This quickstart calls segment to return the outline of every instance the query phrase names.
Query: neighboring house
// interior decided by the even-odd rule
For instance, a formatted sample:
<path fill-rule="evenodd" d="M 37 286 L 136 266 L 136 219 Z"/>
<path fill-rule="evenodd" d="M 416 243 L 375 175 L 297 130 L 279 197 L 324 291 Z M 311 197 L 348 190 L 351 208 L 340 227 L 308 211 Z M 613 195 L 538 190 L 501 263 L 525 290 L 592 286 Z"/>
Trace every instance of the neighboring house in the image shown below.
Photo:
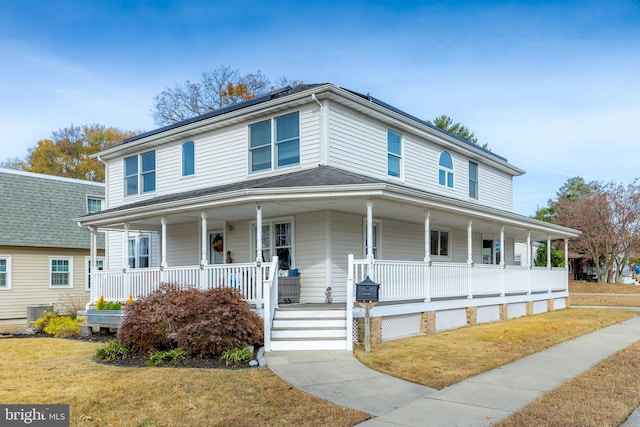
<path fill-rule="evenodd" d="M 23 322 L 28 318 L 28 306 L 51 305 L 58 311 L 68 311 L 89 297 L 89 259 L 92 233 L 79 227 L 76 219 L 80 216 L 100 211 L 104 202 L 104 184 L 6 169 L 0 169 L 0 197 L 2 201 L 0 208 L 0 306 L 0 322 Z M 96 242 L 96 252 L 98 268 L 102 266 L 104 250 L 104 238 L 100 237 Z"/>
<path fill-rule="evenodd" d="M 326 83 L 284 89 L 127 139 L 123 144 L 98 154 L 106 164 L 107 210 L 81 218 L 82 225 L 107 232 L 106 272 L 97 272 L 90 302 L 100 297 L 124 300 L 130 295 L 143 296 L 163 282 L 199 287 L 236 286 L 265 318 L 265 345 L 268 350 L 295 348 L 349 348 L 362 310 L 354 306 L 354 284 L 368 275 L 380 284 L 380 304 L 371 311 L 373 336 L 382 341 L 427 330 L 441 330 L 474 322 L 489 321 L 566 307 L 567 270 L 532 267 L 532 242 L 577 237 L 578 231 L 513 214 L 513 178 L 525 173 L 500 156 L 439 129 L 376 99 Z M 287 287 L 299 280 L 299 312 L 280 303 L 298 300 L 277 296 L 278 276 L 298 271 L 298 279 L 287 278 Z M 324 304 L 329 287 L 337 312 L 310 311 L 308 303 Z M 286 318 L 325 316 L 332 320 L 287 322 Z M 516 266 L 515 242 L 525 243 L 525 250 Z M 299 331 L 306 327 L 318 333 L 313 341 L 309 331 Z"/>

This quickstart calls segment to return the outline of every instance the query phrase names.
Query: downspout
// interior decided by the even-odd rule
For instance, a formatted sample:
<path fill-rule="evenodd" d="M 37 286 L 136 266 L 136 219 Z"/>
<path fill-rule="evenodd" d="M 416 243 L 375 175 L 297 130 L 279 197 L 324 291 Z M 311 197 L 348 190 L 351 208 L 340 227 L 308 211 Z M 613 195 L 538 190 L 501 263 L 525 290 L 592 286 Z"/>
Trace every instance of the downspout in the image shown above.
<path fill-rule="evenodd" d="M 318 99 L 315 93 L 311 93 L 311 98 L 314 102 L 318 104 L 320 108 L 320 152 L 319 165 L 321 166 L 326 164 L 328 155 L 327 156 L 328 145 L 327 147 L 328 129 L 327 124 L 326 109 L 323 105 Z"/>

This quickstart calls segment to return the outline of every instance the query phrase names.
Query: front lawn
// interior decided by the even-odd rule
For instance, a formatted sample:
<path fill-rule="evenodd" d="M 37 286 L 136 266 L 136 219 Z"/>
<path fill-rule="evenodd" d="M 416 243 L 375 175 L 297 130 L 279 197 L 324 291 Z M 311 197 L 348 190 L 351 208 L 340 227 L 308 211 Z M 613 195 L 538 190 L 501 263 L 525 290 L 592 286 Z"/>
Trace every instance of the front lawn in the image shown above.
<path fill-rule="evenodd" d="M 265 368 L 233 370 L 179 368 L 128 368 L 108 366 L 93 362 L 92 357 L 98 348 L 104 345 L 76 340 L 47 338 L 0 338 L 1 357 L 0 362 L 0 402 L 7 404 L 29 403 L 36 404 L 70 404 L 71 426 L 244 426 L 267 425 L 316 426 L 353 426 L 371 417 L 367 414 L 335 405 L 291 387 Z"/>

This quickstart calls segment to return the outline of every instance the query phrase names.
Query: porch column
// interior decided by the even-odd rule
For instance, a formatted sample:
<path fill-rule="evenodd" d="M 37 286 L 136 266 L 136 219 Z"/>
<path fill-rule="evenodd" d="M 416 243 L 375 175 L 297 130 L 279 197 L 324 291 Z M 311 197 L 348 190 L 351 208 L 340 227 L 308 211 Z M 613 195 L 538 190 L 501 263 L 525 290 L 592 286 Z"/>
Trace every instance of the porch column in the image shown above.
<path fill-rule="evenodd" d="M 207 224 L 207 214 L 203 211 L 201 214 L 201 259 L 200 263 L 201 269 L 208 264 L 207 253 L 208 253 Z"/>
<path fill-rule="evenodd" d="M 373 221 L 372 208 L 373 204 L 371 200 L 366 201 L 367 215 L 367 246 L 366 250 L 367 254 L 368 270 L 368 276 L 372 276 L 374 254 L 373 253 Z"/>
<path fill-rule="evenodd" d="M 504 266 L 505 264 L 505 241 L 504 226 L 501 227 L 500 236 L 500 266 Z"/>
<path fill-rule="evenodd" d="M 96 287 L 94 278 L 94 274 L 97 270 L 96 264 L 97 256 L 97 231 L 96 227 L 90 227 L 90 269 L 89 267 L 90 275 L 89 280 L 91 296 L 90 303 L 98 298 L 95 296 L 94 291 Z"/>
<path fill-rule="evenodd" d="M 551 257 L 551 237 L 552 236 L 548 235 L 547 244 L 547 268 L 550 269 L 552 268 Z"/>
<path fill-rule="evenodd" d="M 468 219 L 467 230 L 467 253 L 468 257 L 467 260 L 467 264 L 471 265 L 472 267 L 473 263 L 472 241 L 472 219 Z"/>
<path fill-rule="evenodd" d="M 257 204 L 256 207 L 256 262 L 261 265 L 262 261 L 263 261 L 262 256 L 262 214 L 261 205 Z"/>
<path fill-rule="evenodd" d="M 532 265 L 532 258 L 531 239 L 531 233 L 532 232 L 528 231 L 527 236 L 527 262 L 526 264 L 527 268 L 531 269 Z"/>
<path fill-rule="evenodd" d="M 426 209 L 425 213 L 424 228 L 425 250 L 424 262 L 431 264 L 430 254 L 431 250 L 430 239 L 430 211 Z"/>
<path fill-rule="evenodd" d="M 123 249 L 122 253 L 123 259 L 123 272 L 127 271 L 129 266 L 128 262 L 129 262 L 128 258 L 129 244 L 129 223 L 125 222 L 124 224 L 123 245 Z"/>
<path fill-rule="evenodd" d="M 568 238 L 566 238 L 564 239 L 565 247 L 565 268 L 567 271 L 569 270 L 569 266 L 568 261 L 569 263 L 568 250 Z"/>
<path fill-rule="evenodd" d="M 164 215 L 161 218 L 161 262 L 160 266 L 162 271 L 167 267 L 166 256 L 167 256 L 166 247 L 166 242 L 167 240 L 166 236 L 167 230 L 167 219 Z"/>

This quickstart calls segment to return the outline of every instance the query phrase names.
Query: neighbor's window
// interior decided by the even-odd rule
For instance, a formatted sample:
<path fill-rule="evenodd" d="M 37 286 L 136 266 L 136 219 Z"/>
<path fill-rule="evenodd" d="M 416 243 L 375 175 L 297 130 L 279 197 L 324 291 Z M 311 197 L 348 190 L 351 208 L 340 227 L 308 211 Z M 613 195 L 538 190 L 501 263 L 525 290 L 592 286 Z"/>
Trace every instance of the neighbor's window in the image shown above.
<path fill-rule="evenodd" d="M 469 161 L 469 197 L 474 199 L 478 199 L 478 164 L 472 161 Z"/>
<path fill-rule="evenodd" d="M 195 160 L 194 141 L 186 141 L 182 146 L 182 176 L 186 176 L 193 175 L 195 171 Z"/>
<path fill-rule="evenodd" d="M 125 168 L 124 178 L 125 196 L 140 194 L 139 188 L 142 193 L 155 191 L 156 187 L 156 160 L 155 151 L 150 151 L 142 154 L 128 157 L 124 159 L 124 170 Z"/>
<path fill-rule="evenodd" d="M 453 164 L 452 159 L 450 155 L 447 151 L 443 151 L 440 156 L 439 163 L 439 184 L 453 189 L 454 183 Z"/>
<path fill-rule="evenodd" d="M 148 268 L 150 265 L 150 236 L 136 236 L 129 238 L 128 252 L 129 268 Z"/>
<path fill-rule="evenodd" d="M 100 212 L 102 209 L 102 204 L 103 200 L 100 198 L 91 197 L 87 197 L 87 213 L 91 214 L 92 213 Z"/>
<path fill-rule="evenodd" d="M 430 233 L 430 255 L 435 256 L 449 256 L 449 231 L 431 230 Z"/>
<path fill-rule="evenodd" d="M 0 290 L 6 290 L 11 289 L 11 257 L 7 255 L 0 255 Z"/>
<path fill-rule="evenodd" d="M 275 164 L 276 168 L 299 164 L 300 160 L 299 125 L 299 112 L 293 113 L 256 123 L 249 126 L 249 152 L 250 172 L 255 172 L 273 169 L 272 165 Z M 271 158 L 275 153 L 275 159 Z"/>
<path fill-rule="evenodd" d="M 401 151 L 401 135 L 390 130 L 388 130 L 387 140 L 388 144 L 388 175 L 395 177 L 400 177 L 401 171 L 401 162 L 402 158 Z"/>
<path fill-rule="evenodd" d="M 54 288 L 59 287 L 66 287 L 70 288 L 73 287 L 72 274 L 72 263 L 73 259 L 70 257 L 49 258 L 50 270 L 50 287 Z"/>

